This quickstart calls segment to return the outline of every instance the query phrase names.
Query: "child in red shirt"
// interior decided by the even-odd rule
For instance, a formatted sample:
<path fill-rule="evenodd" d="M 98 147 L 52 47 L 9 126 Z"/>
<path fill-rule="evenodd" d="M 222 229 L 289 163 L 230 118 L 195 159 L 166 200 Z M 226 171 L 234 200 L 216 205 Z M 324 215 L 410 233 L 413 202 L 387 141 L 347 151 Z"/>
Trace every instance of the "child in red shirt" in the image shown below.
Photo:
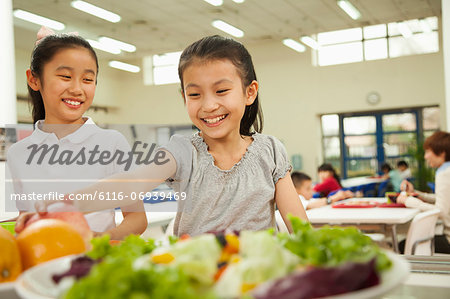
<path fill-rule="evenodd" d="M 342 188 L 340 184 L 340 179 L 335 170 L 331 164 L 326 163 L 321 165 L 318 169 L 319 178 L 321 182 L 314 186 L 314 191 L 319 193 L 323 197 L 327 197 L 330 192 L 336 191 Z"/>

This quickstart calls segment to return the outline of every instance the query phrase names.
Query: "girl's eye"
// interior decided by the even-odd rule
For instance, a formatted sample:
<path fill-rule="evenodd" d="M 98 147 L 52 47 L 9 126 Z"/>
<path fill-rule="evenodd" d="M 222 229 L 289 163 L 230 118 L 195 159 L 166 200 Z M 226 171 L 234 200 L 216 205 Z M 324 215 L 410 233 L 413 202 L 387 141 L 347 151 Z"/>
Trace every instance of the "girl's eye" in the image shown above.
<path fill-rule="evenodd" d="M 70 79 L 71 77 L 72 76 L 64 75 L 58 75 L 61 77 L 65 79 Z"/>
<path fill-rule="evenodd" d="M 197 97 L 201 94 L 197 93 L 189 93 L 188 96 L 191 97 Z"/>
<path fill-rule="evenodd" d="M 224 93 L 230 90 L 228 89 L 220 89 L 222 90 L 218 90 L 217 93 L 220 93 L 218 94 L 223 93 Z"/>
<path fill-rule="evenodd" d="M 84 81 L 90 82 L 94 82 L 94 80 L 89 78 L 85 78 Z"/>

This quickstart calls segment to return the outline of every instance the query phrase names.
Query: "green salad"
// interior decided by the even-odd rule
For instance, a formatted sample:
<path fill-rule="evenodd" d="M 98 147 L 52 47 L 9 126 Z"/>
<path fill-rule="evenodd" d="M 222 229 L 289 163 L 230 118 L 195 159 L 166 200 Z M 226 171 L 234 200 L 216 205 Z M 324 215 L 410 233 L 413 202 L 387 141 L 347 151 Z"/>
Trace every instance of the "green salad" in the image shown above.
<path fill-rule="evenodd" d="M 323 275 L 349 275 L 355 265 L 368 273 L 365 282 L 350 286 L 346 289 L 330 289 L 331 295 L 375 285 L 379 281 L 377 275 L 391 266 L 391 261 L 370 239 L 354 228 L 325 227 L 318 229 L 313 229 L 310 224 L 294 217 L 290 217 L 293 229 L 293 234 L 281 233 L 274 236 L 273 230 L 255 232 L 245 231 L 238 234 L 205 234 L 181 240 L 173 237 L 167 245 L 158 244 L 153 240 L 144 240 L 137 236 L 130 236 L 117 245 L 111 246 L 107 235 L 93 240 L 93 249 L 86 255 L 96 262 L 85 277 L 79 278 L 62 297 L 69 299 L 94 298 L 130 298 L 134 299 L 155 298 L 270 298 L 269 294 L 275 294 L 273 290 L 281 290 L 278 285 L 268 285 L 266 283 L 289 279 L 294 282 L 289 289 L 278 293 L 296 292 L 302 288 L 302 281 L 315 284 L 323 283 L 315 278 L 298 276 L 326 270 Z M 308 293 L 298 298 L 309 298 L 318 294 Z"/>

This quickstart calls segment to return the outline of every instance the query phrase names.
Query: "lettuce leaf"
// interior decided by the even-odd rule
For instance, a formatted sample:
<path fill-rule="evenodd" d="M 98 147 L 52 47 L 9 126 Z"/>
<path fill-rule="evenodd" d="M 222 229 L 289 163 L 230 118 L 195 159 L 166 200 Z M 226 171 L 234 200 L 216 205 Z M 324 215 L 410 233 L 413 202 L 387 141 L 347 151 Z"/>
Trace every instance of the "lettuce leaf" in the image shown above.
<path fill-rule="evenodd" d="M 324 226 L 319 229 L 315 229 L 307 222 L 295 217 L 289 216 L 293 230 L 292 234 L 281 233 L 277 235 L 278 240 L 289 250 L 300 257 L 301 263 L 305 265 L 332 267 L 340 265 L 347 262 L 366 263 L 376 257 L 376 267 L 378 271 L 386 270 L 391 266 L 391 262 L 388 258 L 372 240 L 363 234 L 355 227 L 336 227 Z"/>

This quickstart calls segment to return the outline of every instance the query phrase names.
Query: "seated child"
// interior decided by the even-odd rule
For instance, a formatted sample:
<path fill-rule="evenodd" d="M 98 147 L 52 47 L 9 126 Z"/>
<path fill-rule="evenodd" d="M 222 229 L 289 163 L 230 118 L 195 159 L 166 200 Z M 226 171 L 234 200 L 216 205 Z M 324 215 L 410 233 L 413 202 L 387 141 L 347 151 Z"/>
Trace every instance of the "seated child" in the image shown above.
<path fill-rule="evenodd" d="M 293 183 L 305 210 L 310 209 L 321 207 L 344 199 L 354 197 L 353 193 L 348 190 L 339 190 L 338 192 L 327 198 L 325 197 L 314 199 L 312 199 L 314 191 L 313 192 L 312 182 L 311 178 L 303 172 L 292 172 L 291 176 Z"/>
<path fill-rule="evenodd" d="M 412 175 L 411 171 L 407 162 L 403 160 L 399 160 L 401 161 L 398 161 L 397 166 L 398 171 L 402 180 L 404 180 L 412 177 Z"/>
<path fill-rule="evenodd" d="M 314 192 L 320 193 L 320 196 L 326 197 L 332 192 L 333 192 L 343 188 L 340 183 L 340 179 L 334 168 L 331 164 L 326 163 L 319 166 L 318 170 L 318 174 L 321 182 L 317 184 L 313 187 Z"/>
<path fill-rule="evenodd" d="M 381 171 L 384 173 L 382 177 L 389 179 L 390 183 L 388 185 L 387 191 L 391 191 L 400 192 L 400 187 L 402 180 L 398 171 L 397 170 L 393 170 L 389 163 L 383 163 L 381 167 Z"/>

